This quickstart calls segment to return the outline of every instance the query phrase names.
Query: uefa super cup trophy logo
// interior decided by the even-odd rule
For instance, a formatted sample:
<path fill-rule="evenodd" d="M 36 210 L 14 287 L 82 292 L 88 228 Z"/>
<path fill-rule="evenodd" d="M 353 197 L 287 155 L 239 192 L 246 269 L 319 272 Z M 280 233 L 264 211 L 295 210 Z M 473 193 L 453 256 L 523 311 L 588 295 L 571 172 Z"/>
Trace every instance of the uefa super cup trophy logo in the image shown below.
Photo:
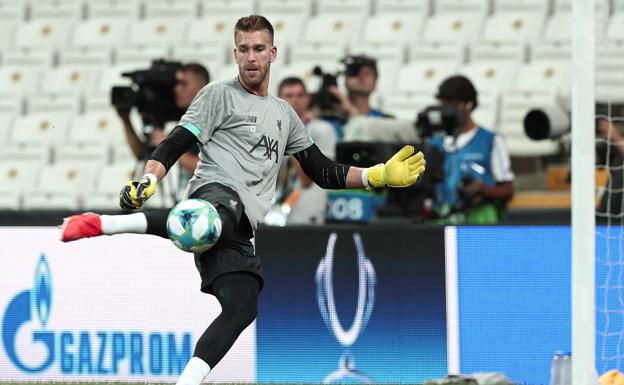
<path fill-rule="evenodd" d="M 337 237 L 337 233 L 331 233 L 328 242 L 325 257 L 320 261 L 316 274 L 317 296 L 320 312 L 327 326 L 333 333 L 337 340 L 345 349 L 340 359 L 338 370 L 331 373 L 322 381 L 326 384 L 335 383 L 371 383 L 370 379 L 355 368 L 355 361 L 348 348 L 353 345 L 369 320 L 374 305 L 375 295 L 376 277 L 374 269 L 370 261 L 366 257 L 360 235 L 356 233 L 352 234 L 357 254 L 358 278 L 359 283 L 357 305 L 354 319 L 351 326 L 347 331 L 343 327 L 338 316 L 334 296 L 333 273 L 334 248 Z"/>

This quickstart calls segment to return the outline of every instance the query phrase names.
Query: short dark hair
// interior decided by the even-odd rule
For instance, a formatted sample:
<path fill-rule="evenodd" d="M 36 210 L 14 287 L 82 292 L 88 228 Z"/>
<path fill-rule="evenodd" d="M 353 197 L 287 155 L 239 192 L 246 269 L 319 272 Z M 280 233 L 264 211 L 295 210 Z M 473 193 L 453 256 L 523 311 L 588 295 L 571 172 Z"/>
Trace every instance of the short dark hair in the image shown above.
<path fill-rule="evenodd" d="M 189 72 L 197 77 L 207 85 L 210 81 L 210 76 L 208 71 L 206 67 L 198 63 L 188 63 L 181 66 L 178 70 L 185 72 Z"/>
<path fill-rule="evenodd" d="M 466 102 L 470 102 L 473 104 L 472 109 L 474 109 L 478 106 L 477 92 L 473 84 L 467 77 L 460 75 L 455 75 L 449 77 L 442 82 L 439 87 L 436 96 L 437 99 L 444 100 L 454 100 Z"/>
<path fill-rule="evenodd" d="M 251 15 L 244 17 L 240 18 L 237 22 L 234 29 L 234 38 L 236 44 L 236 35 L 238 31 L 247 32 L 266 31 L 270 34 L 271 44 L 274 40 L 274 29 L 271 23 L 264 16 L 258 15 Z"/>
<path fill-rule="evenodd" d="M 280 83 L 278 87 L 278 95 L 281 94 L 283 88 L 286 87 L 294 85 L 301 85 L 303 88 L 305 93 L 306 91 L 306 87 L 304 82 L 301 78 L 297 77 L 285 77 Z"/>

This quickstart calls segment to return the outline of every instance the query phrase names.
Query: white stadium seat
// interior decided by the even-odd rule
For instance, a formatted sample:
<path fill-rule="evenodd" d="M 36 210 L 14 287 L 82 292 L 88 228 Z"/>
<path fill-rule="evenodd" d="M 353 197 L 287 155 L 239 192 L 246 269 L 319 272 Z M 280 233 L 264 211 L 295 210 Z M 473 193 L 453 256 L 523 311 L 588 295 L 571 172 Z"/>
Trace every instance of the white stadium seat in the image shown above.
<path fill-rule="evenodd" d="M 84 203 L 84 207 L 90 209 L 119 209 L 119 189 L 125 182 L 132 179 L 134 175 L 135 162 L 125 162 L 104 166 L 100 171 L 93 186 L 95 188 L 85 198 Z"/>
<path fill-rule="evenodd" d="M 312 17 L 308 22 L 304 31 L 303 40 L 307 42 L 313 42 L 325 44 L 349 44 L 355 42 L 361 34 L 363 18 L 356 16 L 337 13 L 339 14 L 323 14 Z"/>
<path fill-rule="evenodd" d="M 76 46 L 98 47 L 118 45 L 126 39 L 129 25 L 129 20 L 116 18 L 96 18 L 82 21 L 75 25 L 72 34 L 71 43 Z"/>
<path fill-rule="evenodd" d="M 106 67 L 112 65 L 112 48 L 107 47 L 87 46 L 80 46 L 78 47 L 67 47 L 60 52 L 59 53 L 59 65 L 70 65 L 90 67 L 95 68 Z"/>
<path fill-rule="evenodd" d="M 163 44 L 155 45 L 125 45 L 117 48 L 115 54 L 117 66 L 123 66 L 127 68 L 131 71 L 135 70 L 146 69 L 150 67 L 153 60 L 160 59 L 166 59 L 170 57 L 169 50 L 167 46 Z"/>
<path fill-rule="evenodd" d="M 282 53 L 287 46 L 294 46 L 299 44 L 308 18 L 303 15 L 280 13 L 271 15 L 267 15 L 267 19 L 271 22 L 275 30 L 274 43 Z"/>
<path fill-rule="evenodd" d="M 571 42 L 551 41 L 542 41 L 531 46 L 531 61 L 547 61 L 552 60 L 556 61 L 567 60 L 571 60 L 572 54 Z"/>
<path fill-rule="evenodd" d="M 79 198 L 75 192 L 61 192 L 57 193 L 36 191 L 23 195 L 23 200 L 22 209 L 27 210 L 64 210 L 75 211 L 80 208 Z"/>
<path fill-rule="evenodd" d="M 397 119 L 404 120 L 411 120 L 415 121 L 418 113 L 428 106 L 439 103 L 434 97 L 434 93 L 430 92 L 416 92 L 407 91 L 403 92 L 392 92 L 384 96 L 384 110 L 395 116 Z"/>
<path fill-rule="evenodd" d="M 73 114 L 67 113 L 59 113 L 52 112 L 48 113 L 35 113 L 18 117 L 15 122 L 9 136 L 11 142 L 34 143 L 54 143 L 66 141 L 67 137 L 67 133 Z"/>
<path fill-rule="evenodd" d="M 9 129 L 12 125 L 14 121 L 16 114 L 11 112 L 5 112 L 0 110 L 0 143 L 5 143 L 8 141 L 8 137 Z"/>
<path fill-rule="evenodd" d="M 422 39 L 428 41 L 459 42 L 463 43 L 476 41 L 480 38 L 484 19 L 484 15 L 479 12 L 464 12 L 460 13 L 451 13 L 437 14 L 431 17 L 427 18 Z"/>
<path fill-rule="evenodd" d="M 197 0 L 151 0 L 145 3 L 145 18 L 158 18 L 162 17 L 173 18 L 181 18 L 190 19 L 198 16 L 199 12 L 199 5 Z"/>
<path fill-rule="evenodd" d="M 233 30 L 238 17 L 237 15 L 226 14 L 224 15 L 206 15 L 200 18 L 191 21 L 186 32 L 186 42 L 205 44 L 211 42 L 214 44 L 230 47 L 234 47 L 234 39 Z"/>
<path fill-rule="evenodd" d="M 495 93 L 511 89 L 515 83 L 515 79 L 517 75 L 518 65 L 512 62 L 506 61 L 483 61 L 479 62 L 472 62 L 462 67 L 460 72 L 470 79 L 479 94 L 486 92 L 493 92 Z"/>
<path fill-rule="evenodd" d="M 417 15 L 429 15 L 431 6 L 431 2 L 427 0 L 376 0 L 374 3 L 375 14 L 388 13 L 399 13 Z"/>
<path fill-rule="evenodd" d="M 255 12 L 255 0 L 209 0 L 209 1 L 200 1 L 200 12 L 201 16 L 228 16 L 237 19 L 243 16 L 247 16 Z M 229 30 L 232 32 L 233 28 Z"/>
<path fill-rule="evenodd" d="M 606 34 L 606 38 L 611 41 L 615 41 L 624 40 L 624 12 L 619 12 L 621 13 L 614 14 L 611 18 L 609 22 Z"/>
<path fill-rule="evenodd" d="M 271 86 L 276 94 L 280 82 L 287 77 L 299 77 L 304 81 L 307 91 L 311 93 L 317 91 L 321 84 L 321 77 L 317 76 L 313 73 L 314 64 L 307 62 L 298 62 L 300 63 L 295 63 L 281 67 L 279 71 L 276 72 L 275 77 L 271 79 Z M 338 68 L 338 62 L 333 62 L 319 63 L 322 69 L 327 73 L 334 74 Z"/>
<path fill-rule="evenodd" d="M 6 94 L 0 93 L 0 114 L 8 114 L 14 116 L 14 117 L 22 114 L 24 110 L 24 102 L 21 96 L 17 94 L 12 94 L 10 93 Z M 11 126 L 6 125 L 5 129 L 7 130 Z"/>
<path fill-rule="evenodd" d="M 0 49 L 8 47 L 12 45 L 14 41 L 14 37 L 16 29 L 18 22 L 13 19 L 0 19 Z M 0 59 L 2 59 L 1 54 Z"/>
<path fill-rule="evenodd" d="M 0 186 L 4 187 L 9 186 L 19 192 L 23 190 L 31 190 L 36 184 L 38 174 L 42 164 L 38 162 L 29 161 L 25 161 L 0 161 Z"/>
<path fill-rule="evenodd" d="M 406 43 L 414 40 L 420 35 L 424 21 L 424 14 L 420 17 L 416 17 L 412 14 L 390 13 L 385 13 L 372 16 L 366 20 L 362 37 L 362 42 L 393 43 Z"/>
<path fill-rule="evenodd" d="M 123 125 L 120 119 L 111 108 L 107 111 L 95 111 L 86 113 L 75 117 L 70 127 L 69 134 L 69 141 L 80 143 L 112 143 L 116 144 L 125 143 L 126 140 Z"/>
<path fill-rule="evenodd" d="M 535 61 L 524 65 L 519 68 L 514 89 L 518 90 L 539 91 L 557 90 L 563 98 L 570 95 L 571 77 L 571 62 L 568 60 L 555 61 L 549 60 L 547 61 Z"/>
<path fill-rule="evenodd" d="M 2 1 L 0 4 L 0 25 L 6 22 L 10 21 L 14 21 L 18 22 L 22 21 L 26 19 L 26 9 L 27 3 L 23 1 Z"/>
<path fill-rule="evenodd" d="M 263 0 L 258 3 L 258 13 L 263 15 L 276 16 L 292 15 L 307 18 L 312 12 L 312 0 Z"/>
<path fill-rule="evenodd" d="M 370 1 L 354 0 L 317 0 L 317 14 L 332 14 L 334 15 L 341 14 L 349 16 L 368 16 L 371 12 L 371 5 Z"/>
<path fill-rule="evenodd" d="M 85 2 L 87 7 L 86 12 L 88 18 L 111 18 L 130 19 L 137 20 L 141 15 L 141 8 L 142 0 L 126 0 L 122 1 L 116 0 L 91 0 Z"/>
<path fill-rule="evenodd" d="M 193 62 L 202 64 L 207 68 L 211 77 L 225 64 L 226 52 L 225 47 L 213 44 L 187 43 L 183 43 L 173 47 L 172 58 L 186 63 Z"/>
<path fill-rule="evenodd" d="M 54 156 L 55 162 L 63 162 L 81 164 L 93 164 L 96 168 L 109 162 L 110 155 L 109 152 L 109 147 L 100 143 L 57 143 L 52 148 Z"/>
<path fill-rule="evenodd" d="M 544 19 L 532 13 L 526 13 L 510 12 L 508 13 L 498 13 L 491 16 L 486 20 L 483 32 L 483 40 L 495 42 L 515 42 L 526 43 L 535 41 L 541 36 L 544 25 Z"/>
<path fill-rule="evenodd" d="M 15 46 L 20 47 L 31 47 L 35 46 L 48 47 L 54 47 L 59 48 L 68 45 L 69 41 L 69 36 L 72 26 L 72 22 L 59 22 L 59 20 L 47 19 L 35 19 L 18 25 L 15 34 Z"/>
<path fill-rule="evenodd" d="M 596 76 L 595 80 L 596 84 L 596 97 L 598 101 L 606 103 L 624 103 L 624 94 L 622 93 L 624 78 L 622 68 L 624 68 L 624 41 L 606 41 L 596 47 Z"/>
<path fill-rule="evenodd" d="M 96 70 L 85 66 L 67 65 L 62 65 L 48 70 L 43 73 L 42 85 L 41 90 L 46 93 L 59 94 L 81 94 L 94 88 L 96 79 Z"/>
<path fill-rule="evenodd" d="M 465 12 L 474 13 L 478 13 L 482 15 L 486 15 L 489 11 L 489 1 L 477 0 L 434 0 L 434 8 L 435 14 L 454 13 L 461 13 Z"/>
<path fill-rule="evenodd" d="M 34 190 L 46 193 L 69 193 L 76 192 L 79 194 L 84 194 L 93 189 L 95 181 L 100 170 L 100 166 L 95 166 L 91 163 L 79 163 L 71 161 L 72 162 L 60 162 L 50 165 L 44 165 L 41 169 L 38 181 Z"/>
<path fill-rule="evenodd" d="M 8 48 L 2 51 L 3 63 L 5 66 L 50 67 L 54 65 L 54 52 L 50 47 L 42 46 L 33 46 L 35 47 Z"/>
<path fill-rule="evenodd" d="M 435 93 L 440 83 L 449 76 L 457 73 L 458 68 L 456 64 L 444 61 L 442 62 L 435 62 L 426 62 L 408 63 L 400 68 L 396 81 L 395 89 L 399 91 L 408 92 L 412 91 L 417 93 L 420 92 L 426 92 Z"/>
<path fill-rule="evenodd" d="M 176 44 L 182 41 L 186 27 L 186 23 L 182 23 L 178 20 L 162 18 L 150 18 L 152 19 L 135 20 L 130 26 L 127 42 L 131 45 L 145 45 L 162 46 L 168 44 Z"/>
<path fill-rule="evenodd" d="M 150 66 L 145 57 L 143 64 L 140 65 L 135 63 L 125 63 L 119 64 L 102 69 L 98 75 L 95 92 L 105 94 L 109 97 L 112 86 L 127 86 L 131 85 L 131 81 L 129 77 L 124 77 L 122 73 L 126 73 L 141 69 L 146 69 Z"/>
<path fill-rule="evenodd" d="M 615 14 L 622 12 L 624 12 L 624 0 L 613 0 L 613 4 L 612 13 Z"/>
<path fill-rule="evenodd" d="M 456 41 L 445 41 L 443 42 L 419 42 L 408 47 L 408 62 L 430 61 L 443 62 L 449 62 L 455 64 L 459 64 L 464 62 L 466 49 L 463 43 Z"/>
<path fill-rule="evenodd" d="M 470 47 L 470 61 L 486 61 L 490 60 L 495 61 L 508 61 L 520 64 L 525 61 L 526 53 L 526 48 L 524 44 L 517 42 L 507 42 L 503 43 L 497 42 L 480 42 Z"/>
<path fill-rule="evenodd" d="M 291 47 L 290 58 L 291 64 L 296 63 L 305 63 L 311 67 L 328 63 L 334 62 L 336 63 L 345 56 L 346 51 L 344 46 L 339 45 L 315 43 L 301 43 Z"/>
<path fill-rule="evenodd" d="M 608 20 L 609 10 L 609 0 L 595 0 L 591 2 L 593 2 L 595 6 L 595 17 L 596 21 L 600 21 L 605 22 Z M 553 11 L 555 14 L 561 12 L 571 12 L 572 8 L 572 0 L 553 0 Z"/>
<path fill-rule="evenodd" d="M 79 0 L 64 0 L 60 1 L 34 1 L 30 2 L 30 14 L 32 19 L 44 18 L 45 19 L 55 19 L 61 22 L 68 20 L 80 20 L 83 16 L 83 2 Z"/>
<path fill-rule="evenodd" d="M 549 12 L 549 1 L 539 0 L 494 0 L 493 7 L 493 13 L 505 13 L 509 12 L 532 13 L 543 18 Z"/>
<path fill-rule="evenodd" d="M 26 109 L 29 114 L 36 113 L 54 113 L 58 112 L 76 114 L 81 110 L 81 99 L 79 95 L 63 94 L 44 94 L 46 93 L 32 96 L 26 99 L 27 104 Z"/>
<path fill-rule="evenodd" d="M 41 73 L 40 69 L 15 66 L 4 66 L 0 68 L 0 93 L 5 94 L 22 95 L 20 94 L 30 95 L 35 94 L 38 90 L 40 85 Z"/>
<path fill-rule="evenodd" d="M 50 145 L 46 143 L 41 143 L 33 142 L 35 143 L 23 142 L 5 142 L 0 150 L 0 161 L 34 162 L 42 165 L 50 162 L 51 156 Z"/>

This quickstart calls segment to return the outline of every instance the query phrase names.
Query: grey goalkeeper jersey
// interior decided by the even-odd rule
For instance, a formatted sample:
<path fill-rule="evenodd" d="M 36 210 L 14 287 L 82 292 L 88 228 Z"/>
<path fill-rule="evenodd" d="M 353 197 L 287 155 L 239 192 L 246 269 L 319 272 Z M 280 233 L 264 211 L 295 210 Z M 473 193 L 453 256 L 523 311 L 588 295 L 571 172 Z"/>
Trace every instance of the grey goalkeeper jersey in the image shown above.
<path fill-rule="evenodd" d="M 269 209 L 275 193 L 277 173 L 283 157 L 306 149 L 313 143 L 303 124 L 291 106 L 285 101 L 273 96 L 257 96 L 246 91 L 239 82 L 237 77 L 230 80 L 214 82 L 207 85 L 198 93 L 179 124 L 189 130 L 199 139 L 201 148 L 198 165 L 186 191 L 187 197 L 201 186 L 213 182 L 221 183 L 237 191 L 253 228 L 263 219 Z"/>

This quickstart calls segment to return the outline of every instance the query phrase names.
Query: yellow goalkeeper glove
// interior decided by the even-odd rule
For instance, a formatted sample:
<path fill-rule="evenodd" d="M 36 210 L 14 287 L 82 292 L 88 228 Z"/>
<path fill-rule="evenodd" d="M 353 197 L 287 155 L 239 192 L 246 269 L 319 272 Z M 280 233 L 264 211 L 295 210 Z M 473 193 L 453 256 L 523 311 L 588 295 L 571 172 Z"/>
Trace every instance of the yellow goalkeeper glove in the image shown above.
<path fill-rule="evenodd" d="M 421 151 L 414 155 L 414 147 L 409 145 L 404 147 L 393 156 L 384 164 L 380 164 L 366 169 L 363 175 L 366 183 L 369 188 L 374 187 L 382 187 L 386 186 L 393 187 L 407 187 L 415 183 L 420 176 L 424 173 L 426 162 Z"/>
<path fill-rule="evenodd" d="M 145 201 L 153 195 L 156 189 L 157 179 L 155 175 L 151 174 L 146 174 L 138 181 L 128 181 L 123 187 L 120 193 L 120 207 L 125 210 L 132 210 L 141 208 Z"/>

